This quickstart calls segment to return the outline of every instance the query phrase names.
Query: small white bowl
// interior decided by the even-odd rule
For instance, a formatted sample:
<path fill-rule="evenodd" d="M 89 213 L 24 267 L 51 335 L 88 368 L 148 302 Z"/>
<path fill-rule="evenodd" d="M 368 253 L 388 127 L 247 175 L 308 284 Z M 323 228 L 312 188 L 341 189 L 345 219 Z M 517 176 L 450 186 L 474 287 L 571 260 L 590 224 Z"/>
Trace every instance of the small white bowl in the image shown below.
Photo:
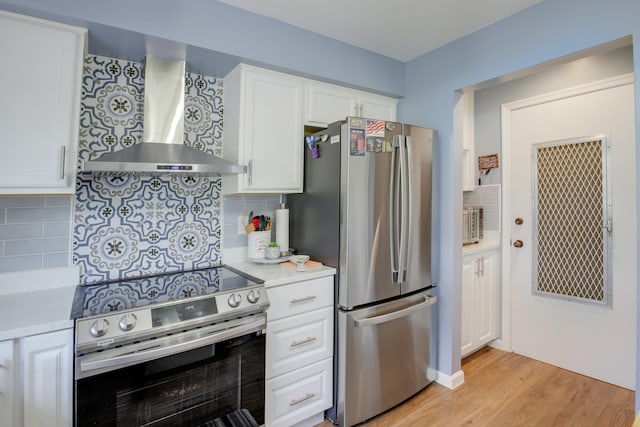
<path fill-rule="evenodd" d="M 288 257 L 289 260 L 297 264 L 303 264 L 309 260 L 311 258 L 307 255 L 293 255 Z"/>
<path fill-rule="evenodd" d="M 307 255 L 293 255 L 288 258 L 288 259 L 296 264 L 296 270 L 299 271 L 306 271 L 307 267 L 306 269 L 305 263 L 311 258 Z"/>

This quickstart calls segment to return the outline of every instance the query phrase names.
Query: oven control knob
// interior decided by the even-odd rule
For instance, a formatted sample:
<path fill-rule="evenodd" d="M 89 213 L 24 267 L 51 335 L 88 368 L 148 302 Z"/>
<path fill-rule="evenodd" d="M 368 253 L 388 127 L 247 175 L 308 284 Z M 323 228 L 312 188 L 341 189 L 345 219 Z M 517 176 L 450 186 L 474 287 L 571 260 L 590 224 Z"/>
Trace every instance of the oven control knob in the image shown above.
<path fill-rule="evenodd" d="M 97 319 L 92 325 L 90 328 L 90 334 L 94 337 L 100 337 L 105 335 L 107 331 L 109 326 L 109 322 L 105 319 Z"/>
<path fill-rule="evenodd" d="M 247 300 L 251 303 L 254 304 L 259 301 L 261 295 L 259 290 L 253 289 L 254 290 L 250 290 L 247 296 Z"/>
<path fill-rule="evenodd" d="M 239 306 L 242 300 L 242 296 L 239 292 L 234 292 L 229 296 L 228 301 L 228 305 L 233 308 L 235 308 Z"/>
<path fill-rule="evenodd" d="M 133 329 L 136 324 L 137 319 L 135 315 L 132 313 L 126 313 L 121 319 L 119 323 L 119 326 L 122 331 L 129 331 Z"/>

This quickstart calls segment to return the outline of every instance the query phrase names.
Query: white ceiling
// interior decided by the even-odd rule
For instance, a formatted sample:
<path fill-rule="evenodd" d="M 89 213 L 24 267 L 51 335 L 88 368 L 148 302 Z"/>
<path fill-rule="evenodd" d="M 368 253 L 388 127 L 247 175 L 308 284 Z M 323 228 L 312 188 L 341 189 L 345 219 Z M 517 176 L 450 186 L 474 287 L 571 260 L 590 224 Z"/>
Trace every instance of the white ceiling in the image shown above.
<path fill-rule="evenodd" d="M 431 50 L 435 49 L 542 1 L 543 0 L 314 0 L 219 0 L 224 3 L 265 16 L 366 49 L 403 62 L 411 60 Z"/>

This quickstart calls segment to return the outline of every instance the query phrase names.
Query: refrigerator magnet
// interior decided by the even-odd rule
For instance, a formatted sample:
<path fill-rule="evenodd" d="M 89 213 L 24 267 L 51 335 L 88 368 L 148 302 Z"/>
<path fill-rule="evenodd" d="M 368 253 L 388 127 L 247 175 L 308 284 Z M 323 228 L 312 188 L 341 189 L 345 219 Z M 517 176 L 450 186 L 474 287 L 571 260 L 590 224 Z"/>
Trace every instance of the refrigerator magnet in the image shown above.
<path fill-rule="evenodd" d="M 350 136 L 350 154 L 353 156 L 365 156 L 365 131 L 361 129 L 351 129 Z"/>
<path fill-rule="evenodd" d="M 380 137 L 384 137 L 385 129 L 385 122 L 381 120 L 367 120 L 366 127 L 366 135 L 369 136 Z"/>
<path fill-rule="evenodd" d="M 366 137 L 366 151 L 369 152 L 383 152 L 384 150 L 384 141 L 382 138 L 374 137 Z"/>

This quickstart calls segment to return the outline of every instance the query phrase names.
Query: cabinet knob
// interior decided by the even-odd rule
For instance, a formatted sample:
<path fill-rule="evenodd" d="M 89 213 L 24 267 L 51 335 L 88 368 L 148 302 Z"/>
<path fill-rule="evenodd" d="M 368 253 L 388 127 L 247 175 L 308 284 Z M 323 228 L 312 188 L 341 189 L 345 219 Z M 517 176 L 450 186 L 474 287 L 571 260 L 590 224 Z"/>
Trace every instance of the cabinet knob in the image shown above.
<path fill-rule="evenodd" d="M 513 242 L 513 246 L 517 248 L 522 248 L 523 246 L 524 245 L 522 240 L 515 240 L 517 241 Z"/>
<path fill-rule="evenodd" d="M 523 222 L 523 218 L 519 217 L 517 217 L 514 222 L 515 222 L 516 225 L 522 225 L 524 221 Z"/>

